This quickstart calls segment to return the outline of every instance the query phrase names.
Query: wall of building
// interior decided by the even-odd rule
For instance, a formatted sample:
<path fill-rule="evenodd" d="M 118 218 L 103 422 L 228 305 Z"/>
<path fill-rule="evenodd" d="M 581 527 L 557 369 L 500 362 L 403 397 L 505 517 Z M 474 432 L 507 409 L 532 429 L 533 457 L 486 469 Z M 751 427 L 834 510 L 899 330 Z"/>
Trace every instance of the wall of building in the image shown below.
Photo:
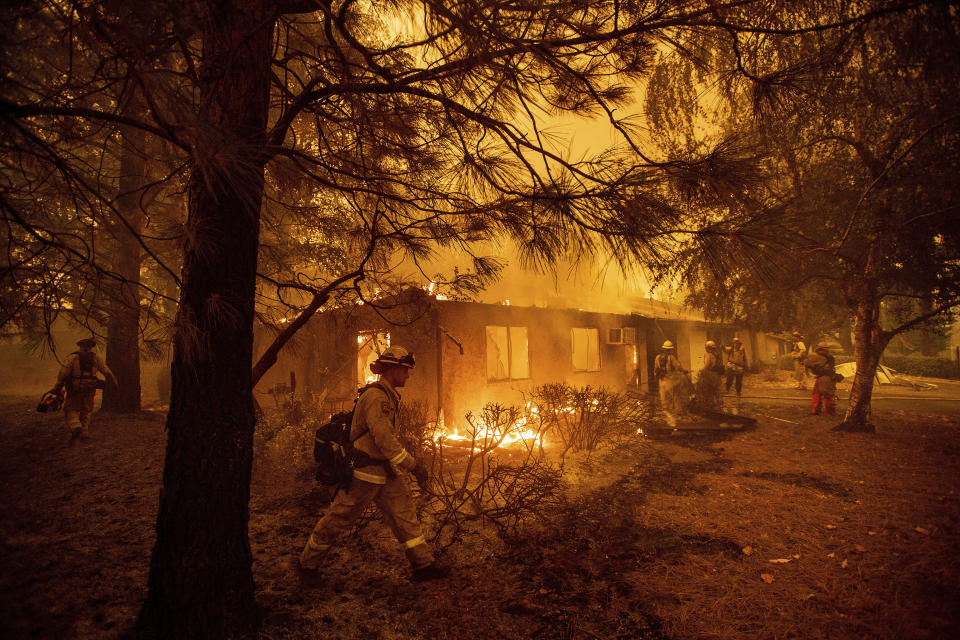
<path fill-rule="evenodd" d="M 438 324 L 461 344 L 463 351 L 445 335 L 441 341 L 443 390 L 442 399 L 445 423 L 449 426 L 461 425 L 467 411 L 479 411 L 487 402 L 518 406 L 524 402 L 524 394 L 539 385 L 563 381 L 578 387 L 590 386 L 623 389 L 634 375 L 633 351 L 626 345 L 605 343 L 608 329 L 630 326 L 633 321 L 629 316 L 568 310 L 469 303 L 438 302 Z M 486 326 L 528 327 L 529 377 L 521 380 L 488 381 L 487 376 L 486 349 Z M 597 328 L 599 335 L 600 371 L 574 371 L 571 332 L 571 328 Z"/>

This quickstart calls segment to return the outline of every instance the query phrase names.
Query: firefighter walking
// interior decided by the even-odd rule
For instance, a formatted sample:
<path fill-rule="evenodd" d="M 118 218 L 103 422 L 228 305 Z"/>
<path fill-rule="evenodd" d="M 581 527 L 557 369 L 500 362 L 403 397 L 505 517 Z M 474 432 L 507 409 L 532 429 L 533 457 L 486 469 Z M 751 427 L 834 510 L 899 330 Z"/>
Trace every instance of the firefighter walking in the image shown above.
<path fill-rule="evenodd" d="M 406 479 L 397 473 L 396 468 L 412 472 L 422 486 L 429 478 L 426 469 L 407 452 L 396 437 L 396 421 L 400 397 L 397 389 L 404 386 L 415 364 L 413 354 L 399 346 L 391 346 L 370 367 L 372 372 L 380 376 L 379 384 L 365 388 L 357 401 L 349 434 L 355 450 L 353 478 L 346 490 L 339 491 L 325 514 L 316 524 L 299 557 L 301 570 L 314 571 L 320 569 L 327 554 L 343 534 L 347 532 L 371 503 L 376 504 L 388 526 L 402 545 L 413 569 L 411 580 L 421 581 L 447 577 L 449 568 L 436 563 L 422 532 Z"/>
<path fill-rule="evenodd" d="M 658 382 L 661 407 L 664 412 L 667 423 L 671 426 L 676 426 L 676 417 L 684 413 L 686 407 L 685 386 L 685 371 L 676 355 L 673 343 L 668 340 L 663 343 L 661 351 L 654 360 L 654 373 Z"/>
<path fill-rule="evenodd" d="M 97 341 L 91 337 L 77 341 L 79 350 L 70 354 L 59 371 L 57 382 L 51 392 L 61 396 L 66 391 L 66 396 L 63 406 L 65 422 L 70 432 L 71 445 L 78 439 L 86 440 L 90 438 L 89 427 L 94 408 L 96 390 L 101 387 L 102 382 L 95 374 L 102 373 L 116 386 L 117 379 L 100 356 L 92 351 Z"/>

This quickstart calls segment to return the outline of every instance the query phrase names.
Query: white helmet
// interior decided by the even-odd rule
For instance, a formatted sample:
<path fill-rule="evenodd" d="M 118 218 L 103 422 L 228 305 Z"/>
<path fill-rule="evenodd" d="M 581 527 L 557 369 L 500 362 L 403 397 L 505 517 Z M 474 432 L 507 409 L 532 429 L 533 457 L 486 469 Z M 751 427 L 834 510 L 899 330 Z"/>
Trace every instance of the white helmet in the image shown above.
<path fill-rule="evenodd" d="M 403 346 L 395 345 L 388 348 L 379 356 L 375 362 L 384 365 L 398 365 L 413 369 L 415 364 L 413 353 L 408 352 Z"/>
<path fill-rule="evenodd" d="M 711 340 L 708 340 L 705 344 L 706 347 L 711 348 L 716 346 L 715 342 Z"/>
<path fill-rule="evenodd" d="M 673 343 L 668 340 L 663 343 L 662 348 L 663 349 L 673 349 L 674 347 Z"/>

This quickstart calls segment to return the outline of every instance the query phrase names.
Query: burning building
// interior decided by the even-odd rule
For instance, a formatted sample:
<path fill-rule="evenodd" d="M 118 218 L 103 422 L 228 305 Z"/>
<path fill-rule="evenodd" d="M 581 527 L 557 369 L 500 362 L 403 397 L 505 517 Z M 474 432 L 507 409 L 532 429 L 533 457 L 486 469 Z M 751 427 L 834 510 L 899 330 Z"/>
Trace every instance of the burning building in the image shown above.
<path fill-rule="evenodd" d="M 373 379 L 368 366 L 387 345 L 400 344 L 415 352 L 417 368 L 403 394 L 406 402 L 420 402 L 431 417 L 455 429 L 468 411 L 476 411 L 487 403 L 522 405 L 526 391 L 547 383 L 564 382 L 577 387 L 604 387 L 615 390 L 656 391 L 652 361 L 664 339 L 674 343 L 683 366 L 695 371 L 701 367 L 706 339 L 727 343 L 735 335 L 731 326 L 706 321 L 701 315 L 649 298 L 618 299 L 614 308 L 572 308 L 561 304 L 519 305 L 505 299 L 498 303 L 447 300 L 415 289 L 385 305 L 358 305 L 350 309 L 321 312 L 302 329 L 296 347 L 286 351 L 257 387 L 258 393 L 289 389 L 289 380 L 296 380 L 298 389 L 315 395 L 330 412 L 351 406 L 358 387 Z M 738 333 L 750 355 L 766 348 L 762 335 Z"/>

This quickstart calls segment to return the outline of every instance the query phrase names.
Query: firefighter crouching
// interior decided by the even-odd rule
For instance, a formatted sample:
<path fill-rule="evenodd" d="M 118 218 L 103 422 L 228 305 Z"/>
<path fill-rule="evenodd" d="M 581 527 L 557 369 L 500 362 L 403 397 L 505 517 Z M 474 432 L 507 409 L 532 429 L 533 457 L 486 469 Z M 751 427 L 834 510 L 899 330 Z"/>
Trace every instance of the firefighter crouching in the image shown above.
<path fill-rule="evenodd" d="M 97 342 L 93 337 L 80 340 L 76 343 L 80 350 L 70 354 L 59 371 L 57 382 L 51 392 L 61 396 L 66 390 L 66 398 L 63 404 L 64 418 L 71 435 L 70 444 L 79 439 L 90 439 L 89 429 L 90 421 L 93 411 L 96 391 L 102 385 L 96 373 L 102 373 L 116 386 L 117 379 L 100 356 L 92 351 Z"/>
<path fill-rule="evenodd" d="M 329 551 L 341 535 L 347 532 L 370 504 L 375 503 L 399 542 L 404 546 L 406 555 L 413 568 L 411 580 L 420 581 L 447 577 L 449 568 L 436 563 L 431 550 L 425 540 L 405 477 L 397 474 L 396 468 L 412 472 L 421 485 L 427 480 L 427 471 L 403 447 L 395 435 L 399 398 L 398 388 L 403 387 L 414 366 L 414 356 L 401 346 L 391 346 L 370 367 L 372 372 L 380 376 L 379 385 L 366 388 L 358 399 L 351 424 L 350 437 L 357 452 L 354 462 L 353 478 L 348 488 L 339 492 L 325 514 L 316 524 L 299 557 L 299 564 L 302 570 L 314 571 L 319 569 Z"/>

